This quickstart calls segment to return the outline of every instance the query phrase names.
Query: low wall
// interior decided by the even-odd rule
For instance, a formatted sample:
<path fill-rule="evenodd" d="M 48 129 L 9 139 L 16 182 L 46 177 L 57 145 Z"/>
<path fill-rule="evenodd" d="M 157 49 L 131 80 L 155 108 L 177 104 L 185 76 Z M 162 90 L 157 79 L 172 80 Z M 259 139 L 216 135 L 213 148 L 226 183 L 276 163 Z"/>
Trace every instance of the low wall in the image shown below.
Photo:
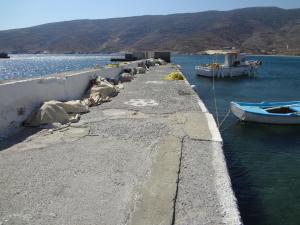
<path fill-rule="evenodd" d="M 78 72 L 63 76 L 57 76 L 42 78 L 29 79 L 25 80 L 8 82 L 0 85 L 0 138 L 2 138 L 17 132 L 20 130 L 22 122 L 38 107 L 45 101 L 53 100 L 66 101 L 80 99 L 84 93 L 89 84 L 89 81 L 97 76 L 100 76 L 106 78 L 112 78 L 117 79 L 124 68 L 136 67 L 139 62 L 134 62 L 122 65 L 118 68 L 93 69 L 88 71 Z"/>

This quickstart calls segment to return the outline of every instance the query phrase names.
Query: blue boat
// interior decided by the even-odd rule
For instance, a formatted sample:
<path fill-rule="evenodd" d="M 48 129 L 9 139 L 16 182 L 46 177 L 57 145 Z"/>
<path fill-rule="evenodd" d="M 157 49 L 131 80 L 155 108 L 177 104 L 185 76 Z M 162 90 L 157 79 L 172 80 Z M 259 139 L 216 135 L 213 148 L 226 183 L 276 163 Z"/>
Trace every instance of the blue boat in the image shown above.
<path fill-rule="evenodd" d="M 244 121 L 261 123 L 272 124 L 300 124 L 300 101 L 291 101 L 287 102 L 264 102 L 258 103 L 236 102 L 231 102 L 231 111 L 239 120 Z"/>

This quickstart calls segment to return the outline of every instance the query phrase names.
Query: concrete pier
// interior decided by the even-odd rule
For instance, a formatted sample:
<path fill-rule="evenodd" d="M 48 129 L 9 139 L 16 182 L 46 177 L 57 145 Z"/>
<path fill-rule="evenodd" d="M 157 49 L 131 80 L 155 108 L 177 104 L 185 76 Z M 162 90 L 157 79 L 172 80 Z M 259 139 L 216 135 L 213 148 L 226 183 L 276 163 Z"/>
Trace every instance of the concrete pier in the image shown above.
<path fill-rule="evenodd" d="M 124 88 L 112 101 L 92 108 L 90 113 L 83 115 L 79 123 L 57 131 L 26 129 L 20 134 L 0 142 L 0 224 L 85 225 L 89 224 L 114 225 L 118 224 L 139 225 L 165 225 L 222 224 L 235 225 L 242 224 L 228 174 L 222 148 L 222 140 L 212 116 L 186 81 L 167 81 L 163 79 L 168 73 L 177 70 L 174 65 L 152 67 L 146 74 L 138 74 L 136 79 L 129 83 L 124 83 Z"/>

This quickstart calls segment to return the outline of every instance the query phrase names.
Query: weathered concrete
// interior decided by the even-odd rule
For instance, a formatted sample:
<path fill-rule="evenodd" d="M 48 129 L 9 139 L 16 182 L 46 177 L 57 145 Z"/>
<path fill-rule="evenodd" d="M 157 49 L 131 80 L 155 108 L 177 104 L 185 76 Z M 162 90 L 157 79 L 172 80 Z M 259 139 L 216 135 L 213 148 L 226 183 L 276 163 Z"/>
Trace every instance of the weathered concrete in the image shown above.
<path fill-rule="evenodd" d="M 93 70 L 70 74 L 70 75 L 54 77 L 38 78 L 16 81 L 8 82 L 4 84 L 0 84 L 0 138 L 20 130 L 20 125 L 32 112 L 36 108 L 40 106 L 43 102 L 51 100 L 59 100 L 64 101 L 78 99 L 83 95 L 93 76 L 100 75 L 100 70 Z"/>
<path fill-rule="evenodd" d="M 178 187 L 178 197 L 177 195 L 175 214 L 176 215 L 175 222 L 176 225 L 218 224 L 228 224 L 237 225 L 241 224 L 238 212 L 236 208 L 234 196 L 232 194 L 231 188 L 228 184 L 228 178 L 227 169 L 223 167 L 225 166 L 222 149 L 222 144 L 218 142 L 204 141 L 189 138 L 185 138 L 182 151 L 182 157 L 179 184 Z"/>
<path fill-rule="evenodd" d="M 173 217 L 174 201 L 176 197 L 177 185 L 177 181 L 180 163 L 182 140 L 179 138 L 172 136 L 164 137 L 159 144 L 158 154 L 155 161 L 153 162 L 151 174 L 149 178 L 143 186 L 140 192 L 140 196 L 136 204 L 129 224 L 136 225 L 154 225 L 152 224 L 168 225 L 172 224 Z"/>
<path fill-rule="evenodd" d="M 220 141 L 215 123 L 201 101 L 185 81 L 166 81 L 162 79 L 167 73 L 176 70 L 174 66 L 153 67 L 147 74 L 140 74 L 134 81 L 124 84 L 125 89 L 110 102 L 91 109 L 90 113 L 83 115 L 79 123 L 58 131 L 36 130 L 27 130 L 20 136 L 11 138 L 0 143 L 0 224 L 73 224 L 101 224 L 105 225 L 130 224 L 239 224 L 240 220 L 234 196 L 232 192 Z"/>
<path fill-rule="evenodd" d="M 124 68 L 130 68 L 137 67 L 140 61 L 132 62 L 126 64 L 122 64 L 117 68 L 85 69 L 80 71 L 55 74 L 37 78 L 9 81 L 0 84 L 0 139 L 20 131 L 22 122 L 37 108 L 44 102 L 51 100 L 65 101 L 78 99 L 83 95 L 90 83 L 90 80 L 95 78 L 97 76 L 101 76 L 105 78 L 117 79 Z"/>

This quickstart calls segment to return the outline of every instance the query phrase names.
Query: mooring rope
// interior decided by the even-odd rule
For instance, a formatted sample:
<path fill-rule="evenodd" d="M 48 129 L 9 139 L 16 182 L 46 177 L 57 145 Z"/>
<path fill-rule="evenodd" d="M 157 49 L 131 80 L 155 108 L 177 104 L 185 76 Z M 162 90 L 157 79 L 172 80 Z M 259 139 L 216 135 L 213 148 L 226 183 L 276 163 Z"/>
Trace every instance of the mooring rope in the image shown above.
<path fill-rule="evenodd" d="M 214 63 L 214 59 L 213 62 L 213 66 L 212 64 L 213 74 L 213 88 L 212 86 L 213 90 L 213 94 L 214 102 L 216 117 L 218 127 L 220 127 L 219 118 L 218 112 L 217 101 L 215 91 L 215 80 L 214 65 L 213 67 Z"/>
<path fill-rule="evenodd" d="M 231 113 L 231 109 L 229 107 L 229 109 L 224 117 L 222 121 L 219 125 L 219 129 L 222 125 L 226 120 L 230 114 Z"/>
<path fill-rule="evenodd" d="M 237 120 L 235 122 L 230 124 L 222 129 L 220 129 L 220 133 L 222 133 L 226 130 L 235 125 L 235 123 Z"/>

